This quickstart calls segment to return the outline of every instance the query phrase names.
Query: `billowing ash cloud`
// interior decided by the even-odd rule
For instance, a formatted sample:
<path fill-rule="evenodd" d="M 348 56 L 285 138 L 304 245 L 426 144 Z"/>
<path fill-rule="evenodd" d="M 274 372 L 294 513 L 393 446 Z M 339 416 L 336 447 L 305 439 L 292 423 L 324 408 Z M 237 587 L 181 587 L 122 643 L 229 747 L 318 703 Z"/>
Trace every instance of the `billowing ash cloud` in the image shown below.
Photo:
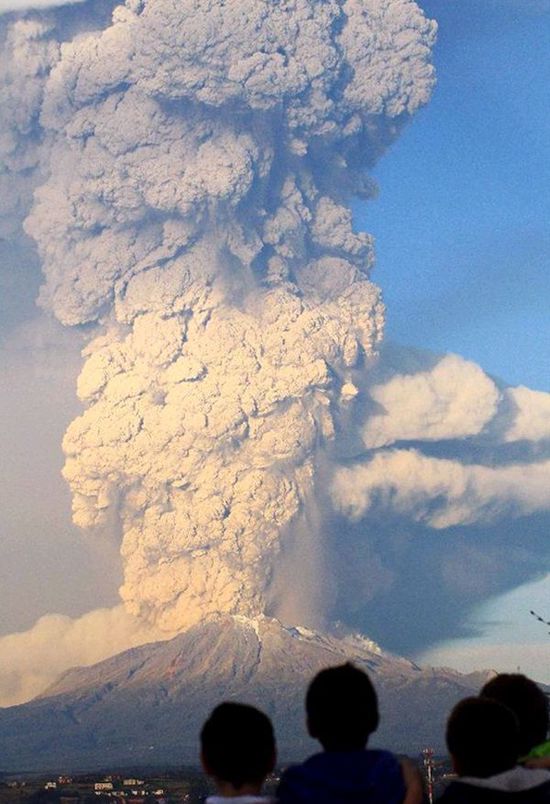
<path fill-rule="evenodd" d="M 65 475 L 74 493 L 74 521 L 84 527 L 102 526 L 115 509 L 122 523 L 123 598 L 129 611 L 172 631 L 216 609 L 253 615 L 266 608 L 275 559 L 303 518 L 325 446 L 332 441 L 356 391 L 351 375 L 374 354 L 382 333 L 383 311 L 378 289 L 368 279 L 374 255 L 370 236 L 354 233 L 347 199 L 372 192 L 363 171 L 394 137 L 404 120 L 428 99 L 434 78 L 429 59 L 435 29 L 411 0 L 374 1 L 298 0 L 288 3 L 254 0 L 233 5 L 217 1 L 183 2 L 130 0 L 115 9 L 109 27 L 65 41 L 41 91 L 39 136 L 43 142 L 39 184 L 24 229 L 37 243 L 46 280 L 39 301 L 65 325 L 100 325 L 101 331 L 88 345 L 77 391 L 88 408 L 67 430 Z"/>
<path fill-rule="evenodd" d="M 0 141 L 0 235 L 3 239 L 13 235 L 18 229 L 30 203 L 43 151 L 43 134 L 37 125 L 44 94 L 44 85 L 50 70 L 59 58 L 59 44 L 55 37 L 52 22 L 31 18 L 17 20 L 0 30 Z"/>
<path fill-rule="evenodd" d="M 237 4 L 214 0 L 126 0 L 106 22 L 82 5 L 82 20 L 61 21 L 61 15 L 28 15 L 3 26 L 9 74 L 2 72 L 2 92 L 19 116 L 5 113 L 1 142 L 5 180 L 19 192 L 7 215 L 12 222 L 33 199 L 23 226 L 40 253 L 45 280 L 39 303 L 66 325 L 90 333 L 77 390 L 86 410 L 68 428 L 63 444 L 76 524 L 89 529 L 120 524 L 124 579 L 121 595 L 128 613 L 154 631 L 174 632 L 217 610 L 251 616 L 264 612 L 309 621 L 360 608 L 400 577 L 394 542 L 385 554 L 379 525 L 368 518 L 375 507 L 432 530 L 548 510 L 548 396 L 522 389 L 503 389 L 473 364 L 454 356 L 417 361 L 412 368 L 377 359 L 385 315 L 378 288 L 368 279 L 374 259 L 372 237 L 353 231 L 349 200 L 374 193 L 367 171 L 430 93 L 434 79 L 429 57 L 436 29 L 411 0 L 243 0 Z M 322 581 L 323 600 L 315 593 L 316 577 L 329 565 L 334 577 Z M 402 528 L 400 542 L 414 538 Z"/>

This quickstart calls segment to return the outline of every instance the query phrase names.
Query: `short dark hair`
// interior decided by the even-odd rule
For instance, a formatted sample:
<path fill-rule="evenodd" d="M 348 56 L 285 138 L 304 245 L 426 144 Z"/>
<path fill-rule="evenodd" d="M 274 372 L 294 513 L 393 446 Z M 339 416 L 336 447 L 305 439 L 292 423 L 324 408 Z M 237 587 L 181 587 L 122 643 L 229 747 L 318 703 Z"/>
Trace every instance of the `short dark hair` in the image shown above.
<path fill-rule="evenodd" d="M 365 747 L 369 737 L 378 727 L 379 717 L 377 695 L 367 674 L 350 663 L 325 669 L 319 672 L 310 684 L 306 697 L 306 710 L 310 735 L 320 741 L 325 750 L 357 750 Z"/>
<path fill-rule="evenodd" d="M 509 770 L 516 764 L 519 754 L 519 729 L 516 717 L 510 709 L 494 700 L 482 697 L 470 697 L 459 702 L 452 711 L 447 723 L 446 738 L 448 749 L 455 762 L 457 772 L 462 776 L 470 776 L 484 778 Z"/>
<path fill-rule="evenodd" d="M 520 734 L 520 756 L 528 754 L 532 748 L 546 740 L 549 723 L 548 699 L 538 685 L 523 674 L 499 674 L 484 685 L 480 694 L 486 697 L 494 699 L 507 706 L 515 713 L 519 724 Z"/>
<path fill-rule="evenodd" d="M 245 783 L 261 783 L 274 766 L 276 747 L 272 723 L 265 714 L 252 706 L 234 702 L 224 702 L 215 708 L 201 730 L 200 736 L 202 756 L 208 773 L 219 780 L 231 783 L 236 789 L 240 789 Z"/>

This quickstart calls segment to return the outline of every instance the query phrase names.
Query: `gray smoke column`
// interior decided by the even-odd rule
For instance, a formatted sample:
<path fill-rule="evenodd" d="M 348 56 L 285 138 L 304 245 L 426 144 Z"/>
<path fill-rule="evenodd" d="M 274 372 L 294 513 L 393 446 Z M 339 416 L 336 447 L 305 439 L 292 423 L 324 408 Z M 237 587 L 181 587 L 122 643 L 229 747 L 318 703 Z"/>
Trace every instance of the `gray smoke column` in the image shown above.
<path fill-rule="evenodd" d="M 178 630 L 216 610 L 255 616 L 267 610 L 277 557 L 302 531 L 328 445 L 337 441 L 365 369 L 382 336 L 384 314 L 379 291 L 368 279 L 374 256 L 371 236 L 353 232 L 349 199 L 372 194 L 372 182 L 364 175 L 411 114 L 429 98 L 434 78 L 429 56 L 436 30 L 412 0 L 148 0 L 129 0 L 114 10 L 112 25 L 65 41 L 40 93 L 42 158 L 39 184 L 24 228 L 36 242 L 46 275 L 40 302 L 68 326 L 90 325 L 92 333 L 77 389 L 86 411 L 69 426 L 64 442 L 66 478 L 73 492 L 74 521 L 84 528 L 103 526 L 115 513 L 121 524 L 124 579 L 121 595 L 129 612 L 166 631 Z"/>

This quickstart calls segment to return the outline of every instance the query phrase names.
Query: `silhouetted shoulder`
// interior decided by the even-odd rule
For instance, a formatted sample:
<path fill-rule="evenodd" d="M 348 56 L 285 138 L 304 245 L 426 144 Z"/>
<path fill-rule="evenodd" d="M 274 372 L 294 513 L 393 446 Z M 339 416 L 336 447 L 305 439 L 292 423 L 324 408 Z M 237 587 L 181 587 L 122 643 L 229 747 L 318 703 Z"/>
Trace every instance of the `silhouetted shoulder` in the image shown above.
<path fill-rule="evenodd" d="M 283 775 L 278 793 L 280 804 L 328 804 L 338 802 L 342 804 L 350 804 L 368 801 L 371 804 L 401 804 L 405 794 L 405 787 L 400 766 L 396 757 L 388 751 L 365 750 L 346 752 L 324 752 L 313 755 L 302 764 L 289 768 Z"/>
<path fill-rule="evenodd" d="M 550 772 L 546 771 L 529 770 L 521 767 L 516 767 L 510 771 L 485 779 L 475 779 L 466 777 L 452 782 L 442 795 L 438 799 L 437 804 L 550 804 Z"/>

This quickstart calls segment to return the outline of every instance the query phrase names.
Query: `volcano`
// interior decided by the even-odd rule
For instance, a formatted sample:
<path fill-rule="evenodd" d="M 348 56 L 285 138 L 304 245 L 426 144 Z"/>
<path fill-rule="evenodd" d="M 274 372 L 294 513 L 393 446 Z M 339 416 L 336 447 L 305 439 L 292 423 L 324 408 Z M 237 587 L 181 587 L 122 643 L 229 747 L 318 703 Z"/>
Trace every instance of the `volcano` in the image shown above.
<path fill-rule="evenodd" d="M 286 627 L 276 620 L 265 618 L 254 620 L 220 614 L 169 640 L 134 648 L 92 666 L 70 669 L 41 696 L 28 703 L 0 710 L 0 764 L 5 771 L 76 770 L 119 767 L 191 764 L 198 762 L 198 733 L 210 710 L 222 700 L 237 700 L 257 705 L 269 714 L 275 725 L 281 762 L 296 760 L 317 749 L 304 728 L 303 699 L 308 682 L 320 668 L 349 661 L 368 672 L 379 694 L 382 723 L 371 744 L 414 755 L 427 745 L 444 751 L 444 724 L 451 706 L 461 698 L 477 692 L 489 673 L 463 675 L 448 669 L 422 668 L 409 660 L 389 654 L 361 635 L 339 637 L 297 627 Z"/>

